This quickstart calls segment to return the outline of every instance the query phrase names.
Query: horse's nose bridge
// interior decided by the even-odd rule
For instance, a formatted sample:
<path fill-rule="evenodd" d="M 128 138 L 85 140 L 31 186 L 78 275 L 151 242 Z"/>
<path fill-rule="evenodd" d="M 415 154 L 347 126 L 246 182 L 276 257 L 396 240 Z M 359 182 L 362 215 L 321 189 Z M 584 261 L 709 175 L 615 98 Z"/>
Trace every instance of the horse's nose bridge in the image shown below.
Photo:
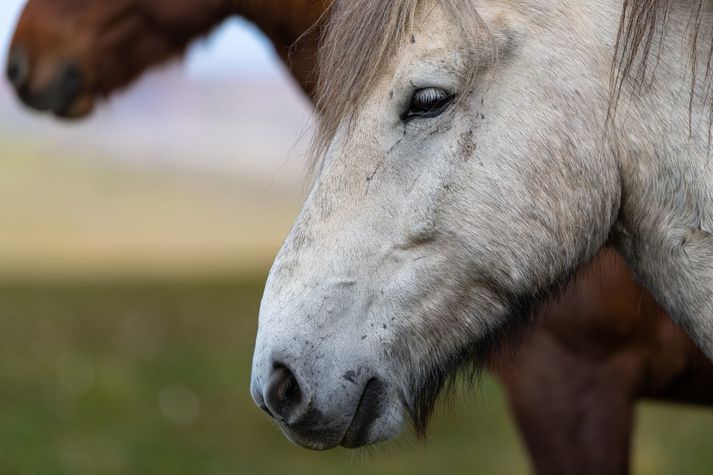
<path fill-rule="evenodd" d="M 329 378 L 333 372 L 338 359 L 335 345 L 330 341 L 322 337 L 305 334 L 300 334 L 288 339 L 282 339 L 272 342 L 264 351 L 264 367 L 271 370 L 277 367 L 287 367 L 297 380 L 306 384 L 305 391 L 308 397 L 312 395 L 310 388 L 315 385 L 311 382 L 324 378 Z"/>
<path fill-rule="evenodd" d="M 317 298 L 317 304 L 309 311 L 289 312 L 278 315 L 267 315 L 261 320 L 256 343 L 254 368 L 265 372 L 277 363 L 288 366 L 298 380 L 310 380 L 315 374 L 333 378 L 342 366 L 351 371 L 353 364 L 366 358 L 366 342 L 359 337 L 364 334 L 364 327 L 369 324 L 349 317 L 350 311 L 344 308 L 345 301 L 330 303 L 331 296 Z M 355 286 L 352 282 L 346 281 L 340 284 L 342 293 L 348 293 L 355 290 Z M 354 306 L 355 299 L 348 298 L 349 307 Z"/>

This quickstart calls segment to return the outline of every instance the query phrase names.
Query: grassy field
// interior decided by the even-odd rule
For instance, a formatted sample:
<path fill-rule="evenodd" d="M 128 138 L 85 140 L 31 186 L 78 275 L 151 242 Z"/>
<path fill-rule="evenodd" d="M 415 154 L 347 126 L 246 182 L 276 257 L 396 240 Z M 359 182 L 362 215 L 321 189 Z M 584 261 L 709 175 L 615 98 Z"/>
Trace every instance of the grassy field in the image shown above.
<path fill-rule="evenodd" d="M 126 475 L 159 474 L 183 475 L 262 474 L 427 474 L 431 473 L 509 475 L 530 473 L 523 451 L 507 413 L 498 387 L 486 378 L 477 397 L 463 397 L 454 410 L 440 412 L 428 442 L 404 441 L 370 450 L 314 453 L 293 447 L 252 403 L 248 391 L 249 367 L 262 279 L 162 284 L 133 283 L 93 284 L 0 284 L 0 473 L 4 475 Z M 709 474 L 713 472 L 713 414 L 703 410 L 646 406 L 639 412 L 635 474 Z"/>

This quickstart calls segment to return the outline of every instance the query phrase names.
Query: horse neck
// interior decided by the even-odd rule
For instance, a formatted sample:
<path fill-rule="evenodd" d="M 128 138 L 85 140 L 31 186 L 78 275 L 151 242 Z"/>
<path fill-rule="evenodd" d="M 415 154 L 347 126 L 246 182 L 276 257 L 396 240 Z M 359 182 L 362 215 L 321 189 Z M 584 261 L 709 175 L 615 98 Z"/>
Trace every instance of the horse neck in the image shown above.
<path fill-rule="evenodd" d="M 651 184 L 662 186 L 654 191 L 675 201 L 673 194 L 680 193 L 686 197 L 681 200 L 696 208 L 695 214 L 705 227 L 713 230 L 713 213 L 709 201 L 713 194 L 713 169 L 710 165 L 713 142 L 711 132 L 712 123 L 709 67 L 710 47 L 699 47 L 695 54 L 691 52 L 690 8 L 682 4 L 673 6 L 668 14 L 671 21 L 665 26 L 660 26 L 653 36 L 664 40 L 652 43 L 649 69 L 643 84 L 631 79 L 625 83 L 621 103 L 617 105 L 615 123 L 619 131 L 619 139 L 624 146 L 620 157 L 626 177 L 637 181 L 631 186 L 637 193 L 653 192 Z M 704 18 L 713 19 L 713 15 Z"/>
<path fill-rule="evenodd" d="M 314 87 L 314 70 L 319 39 L 319 28 L 313 28 L 319 21 L 327 7 L 328 0 L 230 0 L 232 8 L 234 13 L 242 16 L 256 25 L 266 34 L 273 44 L 277 53 L 285 63 L 307 94 L 311 97 Z"/>
<path fill-rule="evenodd" d="M 711 114 L 710 77 L 707 72 L 710 47 L 701 37 L 697 54 L 691 53 L 690 4 L 673 2 L 664 31 L 661 25 L 652 37 L 664 39 L 652 45 L 651 67 L 643 88 L 631 81 L 626 85 L 616 114 L 617 152 L 622 182 L 622 206 L 615 236 L 621 250 L 642 281 L 676 320 L 684 326 L 709 357 L 713 359 L 713 247 L 713 174 L 710 127 Z M 695 63 L 697 75 L 692 88 L 691 60 Z"/>

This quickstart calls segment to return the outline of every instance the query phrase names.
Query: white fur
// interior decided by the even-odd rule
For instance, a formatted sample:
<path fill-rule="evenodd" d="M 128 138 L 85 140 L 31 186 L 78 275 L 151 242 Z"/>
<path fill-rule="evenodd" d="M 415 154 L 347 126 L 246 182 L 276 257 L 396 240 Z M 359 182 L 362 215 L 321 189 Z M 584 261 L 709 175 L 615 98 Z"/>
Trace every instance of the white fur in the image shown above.
<path fill-rule="evenodd" d="M 465 44 L 439 8 L 420 9 L 412 44 L 408 37 L 350 123 L 341 125 L 309 197 L 270 274 L 261 309 L 253 373 L 253 392 L 262 391 L 262 381 L 275 358 L 287 362 L 314 393 L 314 405 L 320 408 L 330 431 L 347 431 L 361 389 L 343 387 L 341 374 L 357 369 L 388 384 L 388 412 L 371 427 L 370 442 L 390 438 L 399 432 L 419 381 L 458 352 L 493 334 L 526 300 L 538 298 L 588 260 L 610 238 L 665 307 L 688 330 L 709 356 L 713 356 L 713 165 L 707 154 L 707 110 L 695 96 L 691 137 L 688 132 L 688 69 L 681 56 L 687 45 L 685 26 L 690 13 L 675 6 L 651 89 L 635 93 L 627 83 L 613 122 L 606 129 L 611 67 L 621 5 L 617 0 L 478 0 L 478 11 L 496 38 L 507 37 L 497 62 L 482 65 L 476 91 L 461 90 L 472 56 L 487 57 L 487 44 Z M 399 119 L 415 87 L 442 86 L 464 99 L 439 118 L 404 123 Z M 339 442 L 305 439 L 289 434 L 300 444 L 323 448 Z"/>

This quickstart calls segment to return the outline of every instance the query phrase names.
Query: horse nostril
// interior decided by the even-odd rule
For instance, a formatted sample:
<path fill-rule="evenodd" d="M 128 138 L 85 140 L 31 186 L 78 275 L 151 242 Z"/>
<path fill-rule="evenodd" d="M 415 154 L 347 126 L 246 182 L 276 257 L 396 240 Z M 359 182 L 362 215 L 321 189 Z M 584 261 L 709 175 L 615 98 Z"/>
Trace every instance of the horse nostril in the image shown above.
<path fill-rule="evenodd" d="M 299 417 L 299 413 L 304 400 L 304 395 L 296 378 L 292 371 L 286 366 L 282 364 L 274 364 L 272 372 L 270 376 L 265 395 L 265 406 L 264 410 L 273 417 L 285 422 L 292 418 Z"/>
<path fill-rule="evenodd" d="M 29 63 L 24 51 L 16 47 L 11 50 L 8 59 L 6 73 L 8 79 L 15 89 L 19 90 L 26 84 L 29 78 Z"/>
<path fill-rule="evenodd" d="M 60 115 L 66 112 L 72 105 L 77 98 L 81 93 L 84 86 L 84 76 L 79 66 L 73 62 L 68 62 L 63 66 L 55 84 L 55 92 L 52 110 Z"/>

